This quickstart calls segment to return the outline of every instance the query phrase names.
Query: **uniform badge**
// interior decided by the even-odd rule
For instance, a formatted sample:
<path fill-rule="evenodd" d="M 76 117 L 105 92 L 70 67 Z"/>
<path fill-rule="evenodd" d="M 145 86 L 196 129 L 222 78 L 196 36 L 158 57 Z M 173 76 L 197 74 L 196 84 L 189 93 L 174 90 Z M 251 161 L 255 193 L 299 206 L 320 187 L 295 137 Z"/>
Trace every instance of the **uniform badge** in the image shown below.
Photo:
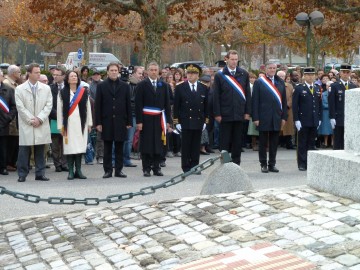
<path fill-rule="evenodd" d="M 303 90 L 302 93 L 305 94 L 308 92 L 305 90 Z"/>

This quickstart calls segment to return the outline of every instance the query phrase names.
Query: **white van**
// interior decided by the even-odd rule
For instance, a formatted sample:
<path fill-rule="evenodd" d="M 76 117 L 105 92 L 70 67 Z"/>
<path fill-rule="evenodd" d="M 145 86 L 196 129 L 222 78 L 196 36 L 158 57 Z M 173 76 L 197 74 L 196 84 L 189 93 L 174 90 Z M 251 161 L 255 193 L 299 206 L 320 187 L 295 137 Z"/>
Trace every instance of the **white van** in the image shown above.
<path fill-rule="evenodd" d="M 111 53 L 100 53 L 90 52 L 89 55 L 89 62 L 85 64 L 91 69 L 102 69 L 100 70 L 106 69 L 107 65 L 111 62 L 115 62 L 121 64 L 121 61 Z M 65 63 L 65 65 L 66 69 L 71 70 L 75 67 L 80 67 L 82 62 L 82 59 L 78 60 L 78 53 L 76 52 L 70 52 Z"/>

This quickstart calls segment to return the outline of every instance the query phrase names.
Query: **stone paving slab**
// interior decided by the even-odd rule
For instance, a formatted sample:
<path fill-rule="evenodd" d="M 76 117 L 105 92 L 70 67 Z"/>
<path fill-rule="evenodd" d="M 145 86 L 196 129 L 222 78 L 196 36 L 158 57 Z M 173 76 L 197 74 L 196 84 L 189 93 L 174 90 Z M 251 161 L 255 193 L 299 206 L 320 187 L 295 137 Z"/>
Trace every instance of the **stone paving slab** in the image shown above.
<path fill-rule="evenodd" d="M 300 260 L 314 265 L 321 270 L 343 269 L 355 270 L 360 268 L 360 203 L 311 189 L 305 186 L 289 188 L 261 190 L 256 191 L 182 198 L 177 200 L 159 202 L 155 204 L 135 203 L 124 206 L 114 206 L 10 220 L 0 221 L 0 269 L 8 270 L 17 269 L 35 270 L 42 269 L 94 269 L 98 270 L 109 269 L 172 269 L 203 259 L 230 254 L 238 254 L 239 250 L 268 243 Z"/>

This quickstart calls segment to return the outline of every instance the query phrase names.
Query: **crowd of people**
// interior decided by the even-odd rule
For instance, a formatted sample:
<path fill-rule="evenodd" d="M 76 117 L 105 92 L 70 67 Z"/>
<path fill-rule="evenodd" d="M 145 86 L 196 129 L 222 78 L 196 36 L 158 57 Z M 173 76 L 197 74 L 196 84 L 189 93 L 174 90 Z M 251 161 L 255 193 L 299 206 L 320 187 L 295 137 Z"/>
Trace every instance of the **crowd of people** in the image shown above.
<path fill-rule="evenodd" d="M 135 66 L 126 70 L 116 63 L 109 63 L 105 76 L 84 66 L 80 69 L 66 71 L 60 67 L 53 68 L 49 77 L 41 73 L 39 64 L 29 64 L 24 78 L 18 65 L 10 65 L 5 76 L 0 72 L 0 175 L 8 175 L 10 171 L 17 171 L 19 182 L 25 182 L 31 168 L 35 166 L 35 180 L 48 181 L 45 172 L 47 166 L 47 154 L 51 155 L 56 172 L 68 172 L 67 180 L 87 179 L 82 170 L 83 155 L 87 164 L 99 163 L 103 165 L 104 173 L 103 178 L 116 177 L 126 178 L 123 167 L 138 167 L 132 162 L 131 153 L 136 152 L 141 157 L 143 177 L 163 176 L 161 168 L 166 166 L 166 159 L 180 157 L 183 173 L 199 164 L 200 155 L 208 155 L 217 149 L 229 151 L 233 162 L 241 166 L 241 152 L 246 148 L 258 151 L 261 173 L 280 172 L 276 165 L 277 148 L 281 146 L 291 150 L 296 149 L 298 168 L 302 171 L 307 171 L 307 151 L 322 148 L 344 149 L 344 106 L 346 90 L 359 87 L 357 74 L 351 72 L 351 66 L 345 63 L 341 65 L 340 71 L 332 70 L 328 73 L 309 67 L 290 70 L 285 66 L 269 63 L 256 75 L 237 66 L 239 58 L 237 51 L 230 50 L 225 57 L 226 64 L 225 68 L 208 68 L 189 63 L 185 69 L 165 67 L 161 71 L 157 62 L 151 62 L 147 67 Z"/>

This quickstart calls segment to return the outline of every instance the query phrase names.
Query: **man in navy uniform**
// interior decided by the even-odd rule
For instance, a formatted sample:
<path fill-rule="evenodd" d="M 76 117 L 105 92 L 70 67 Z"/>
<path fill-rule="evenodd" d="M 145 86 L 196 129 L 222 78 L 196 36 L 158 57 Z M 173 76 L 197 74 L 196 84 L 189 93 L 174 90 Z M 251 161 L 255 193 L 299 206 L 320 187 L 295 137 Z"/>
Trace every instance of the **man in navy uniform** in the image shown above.
<path fill-rule="evenodd" d="M 174 110 L 174 123 L 177 129 L 182 132 L 181 164 L 183 172 L 187 172 L 193 167 L 199 164 L 200 156 L 200 151 L 199 153 L 202 131 L 206 128 L 206 124 L 208 121 L 208 92 L 206 86 L 199 82 L 198 83 L 199 76 L 201 73 L 201 68 L 195 64 L 186 65 L 187 81 L 177 85 L 175 89 Z"/>
<path fill-rule="evenodd" d="M 277 65 L 273 63 L 266 63 L 266 75 L 256 80 L 253 87 L 252 100 L 252 118 L 253 122 L 259 131 L 259 159 L 261 167 L 262 173 L 274 172 L 276 173 L 280 171 L 275 167 L 277 150 L 280 130 L 285 125 L 287 118 L 287 104 L 285 83 L 281 78 L 275 75 L 277 67 Z M 266 149 L 268 144 L 269 148 L 269 159 L 267 163 L 267 156 Z"/>
<path fill-rule="evenodd" d="M 225 150 L 231 153 L 232 162 L 240 165 L 241 157 L 242 138 L 244 122 L 250 119 L 251 105 L 251 96 L 249 78 L 248 72 L 237 66 L 238 62 L 238 53 L 234 50 L 230 50 L 225 57 L 226 65 L 223 70 L 216 73 L 214 79 L 213 88 L 214 92 L 213 97 L 213 102 L 214 118 L 220 125 L 220 150 Z"/>
<path fill-rule="evenodd" d="M 318 127 L 320 126 L 321 122 L 322 107 L 321 104 L 321 94 L 319 86 L 320 85 L 314 84 L 315 78 L 315 68 L 311 67 L 307 67 L 303 69 L 305 82 L 296 86 L 293 95 L 292 102 L 293 116 L 296 127 L 298 131 L 297 156 L 298 167 L 300 171 L 307 171 L 307 153 L 313 144 L 314 145 Z"/>
<path fill-rule="evenodd" d="M 340 67 L 340 80 L 332 84 L 329 93 L 328 98 L 329 114 L 331 125 L 334 130 L 334 143 L 333 150 L 340 150 L 344 149 L 344 118 L 345 96 L 345 91 L 350 89 L 357 88 L 350 80 L 351 65 L 343 63 Z"/>

